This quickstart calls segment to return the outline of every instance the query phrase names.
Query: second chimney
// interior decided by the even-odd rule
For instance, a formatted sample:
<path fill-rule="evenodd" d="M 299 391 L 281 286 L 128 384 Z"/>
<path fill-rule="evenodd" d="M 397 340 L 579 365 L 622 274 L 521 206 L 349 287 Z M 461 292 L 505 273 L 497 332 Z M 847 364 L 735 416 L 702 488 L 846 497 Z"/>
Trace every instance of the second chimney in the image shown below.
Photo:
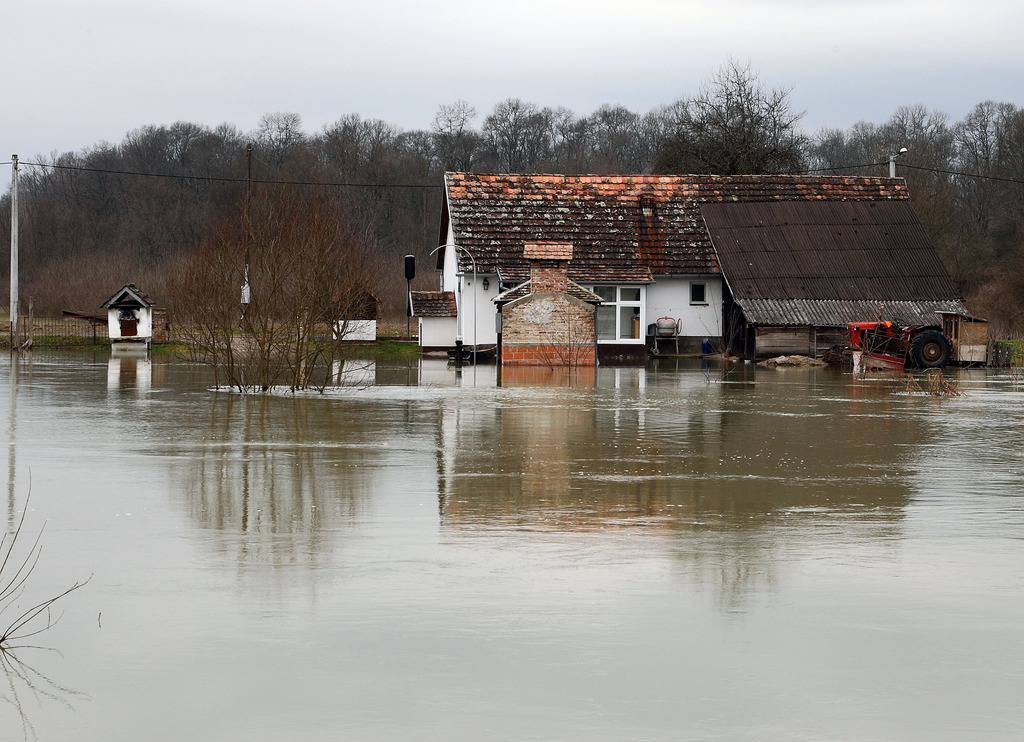
<path fill-rule="evenodd" d="M 530 264 L 530 292 L 538 292 L 549 291 L 562 292 L 567 289 L 569 280 L 567 273 L 568 265 L 572 258 L 573 247 L 571 242 L 526 242 L 524 246 L 523 256 Z"/>

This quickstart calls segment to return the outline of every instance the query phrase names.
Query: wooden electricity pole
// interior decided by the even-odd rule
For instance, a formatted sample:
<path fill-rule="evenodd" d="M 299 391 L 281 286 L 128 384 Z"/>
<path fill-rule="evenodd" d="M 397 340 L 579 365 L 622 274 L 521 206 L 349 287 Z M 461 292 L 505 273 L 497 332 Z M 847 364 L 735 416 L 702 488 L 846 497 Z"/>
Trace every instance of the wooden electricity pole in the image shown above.
<path fill-rule="evenodd" d="M 11 344 L 13 350 L 16 346 L 18 327 L 18 290 L 18 177 L 19 171 L 18 154 L 13 154 L 12 159 L 12 177 L 10 198 L 11 207 L 10 280 L 10 322 Z"/>

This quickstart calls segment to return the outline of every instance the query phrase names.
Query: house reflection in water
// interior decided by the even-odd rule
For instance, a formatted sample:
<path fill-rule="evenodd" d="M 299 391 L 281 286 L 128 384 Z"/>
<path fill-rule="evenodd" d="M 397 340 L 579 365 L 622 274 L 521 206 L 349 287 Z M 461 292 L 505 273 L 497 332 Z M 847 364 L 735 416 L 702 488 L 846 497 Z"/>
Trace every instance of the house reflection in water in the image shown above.
<path fill-rule="evenodd" d="M 769 586 L 778 578 L 785 551 L 809 540 L 888 536 L 899 529 L 910 495 L 900 451 L 917 442 L 912 426 L 880 425 L 874 417 L 847 416 L 854 401 L 824 399 L 803 379 L 799 385 L 751 384 L 740 375 L 723 382 L 696 372 L 660 374 L 645 368 L 600 368 L 588 384 L 566 385 L 560 377 L 544 390 L 532 376 L 530 394 L 484 412 L 453 400 L 442 407 L 438 428 L 438 490 L 442 525 L 454 531 L 503 528 L 532 531 L 618 532 L 627 539 L 643 539 L 630 547 L 664 550 L 686 563 L 695 579 L 712 585 L 725 606 L 733 606 L 756 586 Z M 877 406 L 883 413 L 888 401 L 880 396 Z M 502 371 L 503 387 L 514 382 Z M 843 425 L 843 436 L 835 436 L 835 425 Z"/>
<path fill-rule="evenodd" d="M 149 356 L 148 350 L 145 345 L 113 345 L 107 368 L 107 391 L 133 390 L 140 394 L 144 394 L 152 388 L 153 378 L 153 364 Z"/>

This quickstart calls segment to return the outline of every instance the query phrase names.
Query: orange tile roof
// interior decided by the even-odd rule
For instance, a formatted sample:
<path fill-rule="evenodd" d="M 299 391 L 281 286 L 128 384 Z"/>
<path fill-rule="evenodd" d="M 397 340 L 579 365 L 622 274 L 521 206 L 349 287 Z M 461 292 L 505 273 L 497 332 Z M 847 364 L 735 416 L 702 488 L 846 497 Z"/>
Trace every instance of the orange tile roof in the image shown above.
<path fill-rule="evenodd" d="M 540 260 L 569 261 L 572 259 L 573 247 L 571 242 L 528 242 L 524 243 L 523 257 L 528 260 Z"/>

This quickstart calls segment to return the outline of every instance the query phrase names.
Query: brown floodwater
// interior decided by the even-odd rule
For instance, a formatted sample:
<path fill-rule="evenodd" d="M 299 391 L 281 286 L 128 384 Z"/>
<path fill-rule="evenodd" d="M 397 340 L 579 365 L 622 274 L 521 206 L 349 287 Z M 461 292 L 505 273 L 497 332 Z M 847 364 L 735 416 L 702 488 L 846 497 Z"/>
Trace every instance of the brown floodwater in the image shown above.
<path fill-rule="evenodd" d="M 63 621 L 33 641 L 61 651 L 19 650 L 19 658 L 53 683 L 38 697 L 16 677 L 0 677 L 0 692 L 12 699 L 12 685 L 39 740 L 169 741 L 394 740 L 1019 740 L 1024 734 L 1024 390 L 1007 372 L 961 373 L 962 398 L 934 399 L 894 394 L 888 384 L 830 370 L 741 368 L 730 374 L 672 363 L 636 368 L 605 368 L 569 379 L 535 369 L 497 378 L 493 366 L 456 372 L 441 362 L 361 365 L 358 381 L 329 396 L 248 398 L 210 392 L 204 368 L 165 360 L 109 359 L 106 354 L 38 353 L 0 366 L 0 429 L 6 437 L 4 517 L 10 530 L 32 485 L 26 531 L 46 523 L 42 555 L 25 601 L 92 575 L 91 583 L 65 600 Z M 14 706 L 0 703 L 0 739 L 21 739 L 24 729 Z"/>

